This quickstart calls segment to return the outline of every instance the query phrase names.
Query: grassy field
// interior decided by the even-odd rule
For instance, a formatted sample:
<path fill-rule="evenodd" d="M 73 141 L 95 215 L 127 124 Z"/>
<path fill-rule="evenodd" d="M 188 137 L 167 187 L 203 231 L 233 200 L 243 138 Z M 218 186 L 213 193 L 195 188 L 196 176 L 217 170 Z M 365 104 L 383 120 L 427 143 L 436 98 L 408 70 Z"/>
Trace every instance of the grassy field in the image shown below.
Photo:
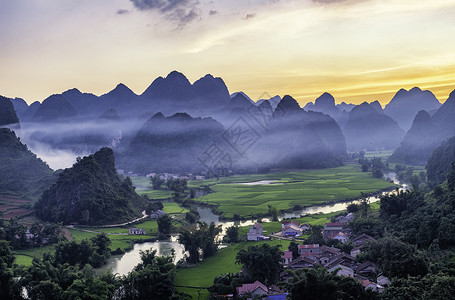
<path fill-rule="evenodd" d="M 187 293 L 191 295 L 193 299 L 198 299 L 198 291 L 200 291 L 199 299 L 206 299 L 209 294 L 205 288 L 213 284 L 213 279 L 217 276 L 219 276 L 229 272 L 234 273 L 240 271 L 241 266 L 235 263 L 235 259 L 237 252 L 241 249 L 247 249 L 248 246 L 252 246 L 259 245 L 263 243 L 268 243 L 271 245 L 282 245 L 282 249 L 286 250 L 290 242 L 291 241 L 281 240 L 272 240 L 274 241 L 252 242 L 243 242 L 230 246 L 219 251 L 215 256 L 207 258 L 195 267 L 180 269 L 177 273 L 175 284 L 178 286 L 202 287 L 202 289 L 198 288 L 178 287 L 178 291 Z"/>
<path fill-rule="evenodd" d="M 19 264 L 20 265 L 30 266 L 34 257 L 38 258 L 42 258 L 43 253 L 53 252 L 54 248 L 54 246 L 50 245 L 49 246 L 45 246 L 36 248 L 32 248 L 17 250 L 13 250 L 14 255 L 16 259 L 15 263 Z"/>
<path fill-rule="evenodd" d="M 383 161 L 387 159 L 393 154 L 394 150 L 381 150 L 377 151 L 369 151 L 365 152 L 365 157 L 370 159 L 374 157 L 378 157 L 383 159 Z"/>
<path fill-rule="evenodd" d="M 297 205 L 306 206 L 315 205 L 330 201 L 337 201 L 361 196 L 361 191 L 368 194 L 394 185 L 382 179 L 373 178 L 370 172 L 361 172 L 359 164 L 349 164 L 342 167 L 318 170 L 309 170 L 305 171 L 247 175 L 226 177 L 216 181 L 215 179 L 190 182 L 190 186 L 210 185 L 214 192 L 194 200 L 217 206 L 224 216 L 231 217 L 236 213 L 243 217 L 248 217 L 256 213 L 268 213 L 268 205 L 274 206 L 279 210 L 288 209 Z M 249 185 L 242 185 L 237 183 L 255 182 L 264 180 L 276 180 L 275 184 Z"/>
<path fill-rule="evenodd" d="M 153 190 L 151 185 L 150 184 L 150 179 L 146 177 L 142 176 L 135 176 L 131 177 L 133 184 L 136 188 L 136 192 L 140 194 L 144 194 L 146 195 L 151 199 L 158 199 L 162 200 L 164 199 L 168 199 L 172 197 L 172 191 L 166 190 Z"/>

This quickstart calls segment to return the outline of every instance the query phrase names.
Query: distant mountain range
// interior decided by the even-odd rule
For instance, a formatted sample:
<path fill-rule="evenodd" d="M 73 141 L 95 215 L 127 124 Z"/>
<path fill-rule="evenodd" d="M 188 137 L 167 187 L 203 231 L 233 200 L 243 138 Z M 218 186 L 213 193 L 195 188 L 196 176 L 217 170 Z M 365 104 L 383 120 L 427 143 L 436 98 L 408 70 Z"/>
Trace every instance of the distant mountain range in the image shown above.
<path fill-rule="evenodd" d="M 445 140 L 451 137 L 455 136 L 455 91 L 453 91 L 443 105 L 432 115 L 428 112 L 424 110 L 420 111 L 416 116 L 410 129 L 407 133 L 399 147 L 389 159 L 393 162 L 401 162 L 411 164 L 424 165 L 432 153 L 434 149 L 440 145 Z"/>
<path fill-rule="evenodd" d="M 438 107 L 450 111 L 449 104 L 441 105 L 431 92 L 414 88 L 408 91 L 401 89 L 384 108 L 376 101 L 359 105 L 343 103 L 336 105 L 334 97 L 328 93 L 324 93 L 313 102 L 308 104 L 302 109 L 295 100 L 277 96 L 255 102 L 243 92 L 230 93 L 223 80 L 209 74 L 192 83 L 181 73 L 174 71 L 163 77 L 159 77 L 139 96 L 122 83 L 118 84 L 112 91 L 100 96 L 73 89 L 49 97 L 41 103 L 35 102 L 28 106 L 24 100 L 17 98 L 11 99 L 23 128 L 21 137 L 32 146 L 40 144 L 81 154 L 92 153 L 102 147 L 108 146 L 113 148 L 123 169 L 129 166 L 140 173 L 167 165 L 174 170 L 173 161 L 165 160 L 159 149 L 176 148 L 175 157 L 197 157 L 195 150 L 200 151 L 212 141 L 225 145 L 233 154 L 237 153 L 222 136 L 234 125 L 243 121 L 261 137 L 250 150 L 250 155 L 238 157 L 239 166 L 257 166 L 264 162 L 267 167 L 283 165 L 284 157 L 301 157 L 305 151 L 321 154 L 321 158 L 333 157 L 334 163 L 348 151 L 394 149 L 401 145 L 392 159 L 403 162 L 410 161 L 422 163 L 429 157 L 429 153 L 443 140 L 454 134 L 451 125 L 452 116 Z M 178 137 L 178 145 L 154 132 L 171 123 L 176 126 L 188 126 L 186 134 L 195 138 L 197 142 L 193 142 L 184 135 Z M 282 141 L 290 153 L 297 149 L 305 149 L 288 155 L 274 148 L 271 141 L 280 136 L 286 136 L 296 142 Z M 421 158 L 413 159 L 409 149 L 425 136 L 434 131 L 428 143 L 422 142 L 419 149 L 428 148 L 420 153 Z M 184 170 L 197 167 L 193 162 L 179 164 Z M 193 123 L 204 123 L 199 134 L 193 128 Z M 415 125 L 411 125 L 418 112 L 424 110 L 428 115 L 420 114 Z M 145 157 L 128 158 L 136 151 Z M 186 118 L 192 125 L 181 120 L 175 123 L 177 117 Z M 160 158 L 154 162 L 150 153 Z M 144 158 L 148 166 L 140 165 Z M 205 139 L 203 132 L 211 132 Z M 184 148 L 188 149 L 187 154 L 182 153 Z M 298 164 L 307 167 L 307 162 Z M 260 144 L 267 148 L 260 149 Z M 268 161 L 260 160 L 267 157 Z"/>

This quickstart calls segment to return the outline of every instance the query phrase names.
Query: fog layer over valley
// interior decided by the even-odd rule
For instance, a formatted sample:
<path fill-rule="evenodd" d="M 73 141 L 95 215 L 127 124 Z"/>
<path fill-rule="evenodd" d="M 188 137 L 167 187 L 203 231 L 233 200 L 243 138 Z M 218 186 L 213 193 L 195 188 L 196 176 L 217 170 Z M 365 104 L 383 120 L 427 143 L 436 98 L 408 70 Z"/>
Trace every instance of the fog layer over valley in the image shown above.
<path fill-rule="evenodd" d="M 425 164 L 432 151 L 446 139 L 454 135 L 452 95 L 442 106 L 431 92 L 414 88 L 409 91 L 401 89 L 383 109 L 377 101 L 355 105 L 343 103 L 336 106 L 334 96 L 325 92 L 312 103 L 308 103 L 303 110 L 292 96 L 276 96 L 255 102 L 242 92 L 230 94 L 222 79 L 207 75 L 192 83 L 181 73 L 174 71 L 165 77 L 158 77 L 140 96 L 123 84 L 118 84 L 112 91 L 100 96 L 73 89 L 48 97 L 41 103 L 35 102 L 30 105 L 20 98 L 11 99 L 18 117 L 21 129 L 16 133 L 27 146 L 54 169 L 70 167 L 78 156 L 86 156 L 108 146 L 114 150 L 118 169 L 144 175 L 153 172 L 198 173 L 215 173 L 220 174 L 257 172 L 277 168 L 321 168 L 341 165 L 348 151 L 398 149 L 391 159 L 397 162 Z M 411 128 L 407 132 L 409 118 L 415 119 Z M 5 119 L 5 123 L 18 123 L 15 119 Z"/>

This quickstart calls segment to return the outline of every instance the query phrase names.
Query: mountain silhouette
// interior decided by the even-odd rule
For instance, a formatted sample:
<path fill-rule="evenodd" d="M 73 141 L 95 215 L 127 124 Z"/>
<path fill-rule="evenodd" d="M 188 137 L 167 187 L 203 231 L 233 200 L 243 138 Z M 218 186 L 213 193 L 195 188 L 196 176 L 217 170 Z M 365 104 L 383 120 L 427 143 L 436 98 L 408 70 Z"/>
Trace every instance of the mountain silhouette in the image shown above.
<path fill-rule="evenodd" d="M 438 109 L 441 105 L 441 104 L 431 92 L 427 90 L 422 91 L 419 87 L 415 87 L 410 90 L 400 89 L 394 96 L 384 109 L 384 113 L 396 120 L 401 128 L 406 131 L 409 130 L 416 115 L 420 110 L 430 111 Z"/>
<path fill-rule="evenodd" d="M 394 149 L 398 147 L 404 135 L 404 133 L 399 127 L 396 121 L 377 110 L 377 105 L 365 102 L 353 108 L 349 114 L 349 118 L 343 130 L 345 136 L 348 149 L 352 151 L 367 150 Z"/>

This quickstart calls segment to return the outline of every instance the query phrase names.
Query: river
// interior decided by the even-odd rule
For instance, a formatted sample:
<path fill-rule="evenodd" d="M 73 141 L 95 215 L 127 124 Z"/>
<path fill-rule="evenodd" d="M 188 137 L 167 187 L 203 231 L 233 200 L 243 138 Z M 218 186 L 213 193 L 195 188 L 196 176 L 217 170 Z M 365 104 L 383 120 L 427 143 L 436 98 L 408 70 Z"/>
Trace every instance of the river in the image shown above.
<path fill-rule="evenodd" d="M 174 263 L 183 258 L 184 252 L 184 247 L 177 242 L 177 236 L 173 236 L 170 241 L 145 242 L 140 244 L 135 244 L 133 249 L 122 255 L 116 255 L 111 257 L 106 265 L 96 270 L 103 272 L 110 270 L 115 274 L 125 275 L 133 269 L 140 261 L 140 252 L 149 249 L 157 250 L 157 255 L 161 256 L 166 255 L 172 255 L 172 248 L 175 254 Z M 360 199 L 356 199 L 348 202 L 321 205 L 308 207 L 301 210 L 290 213 L 284 213 L 279 216 L 279 220 L 290 218 L 298 218 L 305 215 L 317 214 L 321 213 L 325 214 L 345 210 L 347 206 L 353 203 L 359 204 Z M 209 207 L 198 206 L 197 209 L 200 215 L 200 221 L 208 223 L 214 222 L 217 225 L 221 225 L 224 233 L 227 228 L 233 226 L 251 226 L 258 220 L 232 221 L 220 221 L 219 216 L 214 214 Z M 380 195 L 368 197 L 369 204 L 380 200 Z M 393 172 L 385 175 L 394 181 L 394 183 L 399 184 Z M 271 218 L 261 218 L 262 222 L 271 222 Z M 395 191 L 381 193 L 381 196 L 392 193 L 396 193 L 396 189 Z M 407 186 L 403 185 L 399 190 L 406 190 Z"/>

